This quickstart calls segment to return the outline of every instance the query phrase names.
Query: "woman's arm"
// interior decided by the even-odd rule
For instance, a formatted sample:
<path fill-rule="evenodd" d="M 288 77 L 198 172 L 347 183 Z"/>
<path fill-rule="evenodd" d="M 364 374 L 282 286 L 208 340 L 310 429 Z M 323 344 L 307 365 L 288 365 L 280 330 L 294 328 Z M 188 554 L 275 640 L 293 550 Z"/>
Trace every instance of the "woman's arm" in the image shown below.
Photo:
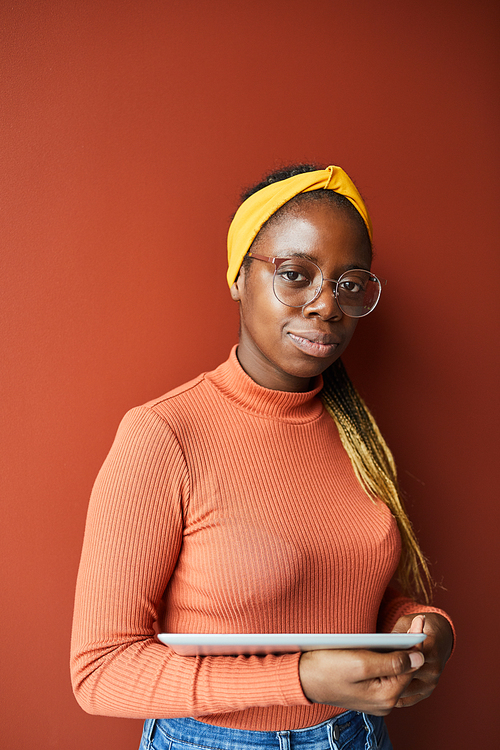
<path fill-rule="evenodd" d="M 163 419 L 147 406 L 130 411 L 123 420 L 112 448 L 96 480 L 90 504 L 77 586 L 73 629 L 71 670 L 74 692 L 81 706 L 90 713 L 139 718 L 178 716 L 195 716 L 256 706 L 309 704 L 302 692 L 298 672 L 299 654 L 259 657 L 181 657 L 155 639 L 154 624 L 160 602 L 176 564 L 182 543 L 184 507 L 189 500 L 189 474 L 182 451 L 175 436 Z"/>

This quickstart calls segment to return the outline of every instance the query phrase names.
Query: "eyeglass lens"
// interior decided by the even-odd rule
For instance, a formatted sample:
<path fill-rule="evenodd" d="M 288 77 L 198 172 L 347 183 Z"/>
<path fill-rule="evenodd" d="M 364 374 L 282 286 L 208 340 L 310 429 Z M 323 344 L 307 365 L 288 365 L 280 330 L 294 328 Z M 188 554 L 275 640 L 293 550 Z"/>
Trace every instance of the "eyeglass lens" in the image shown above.
<path fill-rule="evenodd" d="M 273 283 L 274 293 L 278 300 L 287 306 L 300 307 L 311 303 L 321 293 L 323 278 L 320 268 L 311 261 L 293 258 L 279 265 L 275 273 Z M 342 274 L 336 284 L 336 300 L 339 307 L 346 315 L 353 317 L 361 317 L 369 313 L 376 305 L 380 296 L 381 289 L 380 282 L 369 271 L 357 269 Z"/>

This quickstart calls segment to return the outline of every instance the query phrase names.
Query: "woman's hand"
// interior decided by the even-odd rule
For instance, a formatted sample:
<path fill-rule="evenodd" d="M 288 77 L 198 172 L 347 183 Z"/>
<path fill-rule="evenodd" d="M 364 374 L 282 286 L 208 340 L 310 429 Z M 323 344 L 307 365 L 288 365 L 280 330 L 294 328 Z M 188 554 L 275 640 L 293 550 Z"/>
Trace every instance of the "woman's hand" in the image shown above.
<path fill-rule="evenodd" d="M 396 706 L 398 708 L 410 706 L 428 697 L 437 685 L 440 676 L 450 655 L 453 644 L 453 634 L 449 622 L 441 615 L 437 613 L 422 613 L 417 615 L 407 615 L 400 618 L 395 625 L 393 632 L 423 632 L 427 634 L 426 640 L 418 647 L 425 656 L 425 662 L 422 667 L 412 674 L 412 678 L 401 694 Z"/>
<path fill-rule="evenodd" d="M 356 710 L 379 716 L 387 715 L 396 705 L 410 684 L 414 675 L 424 664 L 424 655 L 417 650 L 381 653 L 365 650 L 322 650 L 302 653 L 299 664 L 299 673 L 304 693 L 310 701 L 342 707 L 351 710 Z"/>

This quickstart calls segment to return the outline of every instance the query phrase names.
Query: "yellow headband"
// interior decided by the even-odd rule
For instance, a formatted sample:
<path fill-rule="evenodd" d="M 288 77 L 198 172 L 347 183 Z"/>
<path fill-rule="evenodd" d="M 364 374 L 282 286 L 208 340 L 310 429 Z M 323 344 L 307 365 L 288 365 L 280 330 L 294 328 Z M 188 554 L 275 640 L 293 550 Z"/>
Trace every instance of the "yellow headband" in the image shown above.
<path fill-rule="evenodd" d="M 235 281 L 244 257 L 262 226 L 278 209 L 296 195 L 319 189 L 330 189 L 346 197 L 355 207 L 363 219 L 372 240 L 372 226 L 367 209 L 355 185 L 343 169 L 337 166 L 330 166 L 325 169 L 304 173 L 270 184 L 253 194 L 242 203 L 235 215 L 229 229 L 228 238 L 228 263 L 227 280 L 230 288 Z"/>

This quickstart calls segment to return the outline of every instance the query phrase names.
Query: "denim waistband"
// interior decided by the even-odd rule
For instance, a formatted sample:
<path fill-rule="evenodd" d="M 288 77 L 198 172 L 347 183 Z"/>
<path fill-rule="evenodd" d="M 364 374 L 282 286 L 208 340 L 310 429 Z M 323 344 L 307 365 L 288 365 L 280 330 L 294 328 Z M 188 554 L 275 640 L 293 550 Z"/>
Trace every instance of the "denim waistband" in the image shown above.
<path fill-rule="evenodd" d="M 185 746 L 196 750 L 203 748 L 218 750 L 261 750 L 265 748 L 274 748 L 278 750 L 319 750 L 323 748 L 331 750 L 377 748 L 377 741 L 374 734 L 383 727 L 383 719 L 354 711 L 348 711 L 318 725 L 301 729 L 268 732 L 234 729 L 212 725 L 190 718 L 148 720 L 145 724 L 141 750 L 168 750 L 172 747 Z"/>

